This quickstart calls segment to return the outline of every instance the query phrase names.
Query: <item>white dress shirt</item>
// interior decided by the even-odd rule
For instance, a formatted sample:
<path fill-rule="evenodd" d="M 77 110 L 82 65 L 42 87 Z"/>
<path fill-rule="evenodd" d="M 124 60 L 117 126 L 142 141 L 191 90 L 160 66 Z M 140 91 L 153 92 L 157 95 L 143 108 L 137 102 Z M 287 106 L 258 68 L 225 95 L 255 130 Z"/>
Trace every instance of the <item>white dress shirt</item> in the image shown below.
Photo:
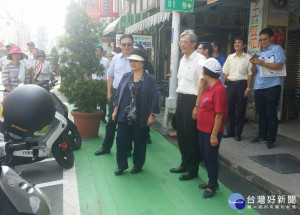
<path fill-rule="evenodd" d="M 186 59 L 185 55 L 181 58 L 178 72 L 177 76 L 178 80 L 178 86 L 176 92 L 178 93 L 194 95 L 198 95 L 198 91 L 201 79 L 203 78 L 202 75 L 202 66 L 198 66 L 198 61 L 201 59 L 206 59 L 204 56 L 196 51 L 195 51 L 188 57 L 190 58 Z"/>
<path fill-rule="evenodd" d="M 236 53 L 233 53 L 228 56 L 224 64 L 223 69 L 223 73 L 229 76 L 226 78 L 231 81 L 248 80 L 248 75 L 250 75 L 252 74 L 251 70 L 251 66 L 252 66 L 251 62 L 249 61 L 251 57 L 249 54 L 245 53 L 243 53 L 240 57 L 236 56 Z"/>

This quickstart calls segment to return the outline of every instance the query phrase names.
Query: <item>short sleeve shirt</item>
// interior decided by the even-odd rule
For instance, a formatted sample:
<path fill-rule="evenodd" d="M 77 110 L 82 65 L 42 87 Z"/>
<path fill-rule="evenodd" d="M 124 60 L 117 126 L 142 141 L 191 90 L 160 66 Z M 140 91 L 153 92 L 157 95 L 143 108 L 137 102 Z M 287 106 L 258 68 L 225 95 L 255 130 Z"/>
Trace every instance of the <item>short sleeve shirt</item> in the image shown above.
<path fill-rule="evenodd" d="M 226 60 L 222 69 L 224 74 L 228 75 L 227 79 L 231 81 L 248 80 L 248 76 L 252 74 L 251 70 L 251 66 L 252 66 L 251 62 L 249 61 L 251 57 L 249 54 L 245 53 L 238 57 L 235 52 L 234 54 L 229 55 Z"/>
<path fill-rule="evenodd" d="M 180 63 L 177 77 L 178 79 L 178 86 L 176 92 L 178 93 L 194 95 L 198 95 L 198 91 L 200 83 L 202 76 L 202 66 L 198 66 L 198 61 L 201 59 L 207 59 L 201 54 L 197 53 L 195 50 L 187 60 L 185 56 L 184 55 L 180 61 Z"/>
<path fill-rule="evenodd" d="M 259 59 L 268 58 L 274 58 L 274 63 L 280 63 L 285 64 L 286 60 L 286 59 L 283 48 L 281 46 L 272 44 L 266 49 L 263 49 L 263 50 L 259 52 Z M 257 73 L 255 79 L 254 90 L 270 88 L 271 87 L 279 85 L 281 86 L 283 82 L 283 77 L 280 76 L 276 77 L 261 77 L 260 74 L 260 66 L 256 65 L 257 71 Z"/>
<path fill-rule="evenodd" d="M 113 83 L 113 88 L 116 89 L 117 89 L 122 78 L 124 74 L 125 74 L 132 71 L 131 66 L 130 68 L 129 60 L 124 58 L 123 54 L 121 53 L 120 53 L 113 57 L 113 58 L 110 64 L 110 66 L 108 72 L 108 76 L 112 77 L 114 78 Z"/>
<path fill-rule="evenodd" d="M 198 112 L 197 121 L 197 126 L 198 130 L 203 131 L 201 132 L 211 133 L 214 125 L 215 117 L 217 113 L 223 113 L 223 116 L 221 126 L 219 130 L 219 134 L 224 132 L 224 125 L 226 120 L 228 109 L 228 102 L 227 93 L 225 88 L 220 80 L 216 83 L 212 87 L 208 86 L 202 97 L 199 108 Z"/>

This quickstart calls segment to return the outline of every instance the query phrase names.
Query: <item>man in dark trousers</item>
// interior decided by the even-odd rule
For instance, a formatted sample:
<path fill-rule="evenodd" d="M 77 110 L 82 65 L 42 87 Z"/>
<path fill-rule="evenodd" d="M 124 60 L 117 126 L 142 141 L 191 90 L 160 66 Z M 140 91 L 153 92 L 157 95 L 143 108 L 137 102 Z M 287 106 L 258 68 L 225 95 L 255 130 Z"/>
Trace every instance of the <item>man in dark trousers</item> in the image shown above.
<path fill-rule="evenodd" d="M 245 121 L 246 110 L 247 102 L 247 98 L 250 93 L 250 89 L 252 81 L 251 62 L 249 61 L 251 56 L 243 51 L 247 47 L 243 37 L 235 37 L 234 48 L 236 52 L 228 56 L 223 66 L 224 80 L 227 84 L 228 104 L 228 112 L 226 124 L 227 134 L 223 135 L 223 138 L 234 137 L 236 141 L 241 141 L 241 136 L 243 129 Z"/>
<path fill-rule="evenodd" d="M 202 54 L 198 53 L 195 49 L 197 41 L 197 35 L 191 30 L 186 30 L 181 34 L 179 43 L 181 51 L 184 55 L 180 61 L 178 73 L 177 77 L 178 77 L 177 97 L 176 118 L 176 126 L 178 143 L 181 155 L 181 163 L 179 167 L 170 169 L 170 173 L 185 173 L 178 178 L 181 180 L 189 180 L 198 176 L 199 163 L 201 158 L 198 140 L 197 122 L 196 117 L 193 120 L 193 112 L 197 110 L 196 103 L 200 82 L 202 78 L 201 68 L 198 65 L 198 61 L 205 58 Z"/>
<path fill-rule="evenodd" d="M 99 150 L 95 152 L 96 157 L 97 156 L 109 153 L 113 144 L 115 135 L 116 123 L 112 120 L 113 106 L 113 100 L 115 93 L 124 74 L 132 71 L 129 62 L 129 60 L 125 58 L 129 57 L 133 49 L 133 43 L 134 41 L 132 35 L 124 34 L 120 39 L 120 47 L 123 52 L 114 56 L 112 60 L 108 71 L 107 86 L 107 98 L 109 102 L 109 120 L 106 126 L 106 131 L 104 140 L 102 146 Z"/>
<path fill-rule="evenodd" d="M 261 31 L 259 35 L 259 39 L 262 49 L 258 54 L 259 58 L 252 58 L 251 61 L 252 65 L 251 69 L 254 74 L 256 73 L 255 83 L 254 87 L 255 97 L 255 104 L 257 113 L 259 118 L 258 122 L 259 128 L 258 136 L 251 141 L 252 143 L 267 142 L 267 147 L 270 149 L 275 147 L 274 142 L 276 141 L 276 137 L 278 126 L 277 109 L 279 98 L 280 100 L 281 87 L 283 83 L 283 78 L 286 74 L 286 70 L 284 65 L 286 61 L 286 59 L 283 48 L 279 45 L 272 44 L 273 38 L 273 33 L 272 29 L 266 28 Z"/>

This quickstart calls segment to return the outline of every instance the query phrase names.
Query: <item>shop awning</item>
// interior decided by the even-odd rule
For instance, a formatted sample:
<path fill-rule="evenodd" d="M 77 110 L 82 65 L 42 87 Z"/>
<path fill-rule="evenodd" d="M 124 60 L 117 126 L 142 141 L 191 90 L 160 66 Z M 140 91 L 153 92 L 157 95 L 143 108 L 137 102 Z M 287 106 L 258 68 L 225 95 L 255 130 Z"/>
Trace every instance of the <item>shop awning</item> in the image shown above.
<path fill-rule="evenodd" d="M 166 21 L 169 21 L 171 13 L 167 12 L 160 12 L 153 15 L 151 16 L 124 29 L 126 34 L 130 34 L 135 32 L 144 30 L 145 29 L 160 23 L 162 23 Z"/>
<path fill-rule="evenodd" d="M 105 29 L 103 31 L 103 35 L 106 35 L 114 31 L 118 23 L 122 17 L 119 17 L 119 18 L 115 20 L 111 23 L 107 25 Z"/>

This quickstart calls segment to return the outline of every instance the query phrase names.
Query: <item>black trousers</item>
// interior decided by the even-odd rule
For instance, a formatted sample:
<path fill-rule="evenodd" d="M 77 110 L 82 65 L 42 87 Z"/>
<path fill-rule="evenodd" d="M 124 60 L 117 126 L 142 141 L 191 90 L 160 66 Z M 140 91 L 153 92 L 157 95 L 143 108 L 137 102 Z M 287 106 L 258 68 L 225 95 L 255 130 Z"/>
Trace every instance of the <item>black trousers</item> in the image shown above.
<path fill-rule="evenodd" d="M 229 81 L 227 86 L 228 102 L 228 113 L 226 123 L 227 134 L 230 135 L 241 135 L 242 133 L 245 121 L 246 110 L 247 102 L 247 97 L 244 97 L 244 93 L 247 88 L 247 80 L 243 80 L 239 81 Z"/>
<path fill-rule="evenodd" d="M 218 185 L 217 179 L 218 179 L 219 166 L 218 161 L 218 155 L 220 144 L 223 134 L 219 133 L 217 136 L 219 143 L 218 145 L 213 147 L 210 143 L 210 139 L 211 133 L 207 133 L 205 132 L 199 131 L 199 143 L 202 156 L 205 162 L 205 165 L 207 169 L 209 181 L 208 186 L 208 188 L 213 189 Z"/>
<path fill-rule="evenodd" d="M 256 109 L 259 119 L 258 118 L 259 130 L 259 138 L 266 139 L 273 141 L 274 141 L 276 136 L 278 127 L 277 108 L 278 102 L 280 98 L 281 87 L 280 85 L 269 88 L 256 90 L 255 91 L 255 103 Z"/>
<path fill-rule="evenodd" d="M 134 141 L 133 158 L 133 163 L 135 168 L 142 168 L 145 162 L 146 154 L 146 139 L 148 131 L 148 126 L 143 127 L 139 127 L 135 125 L 128 125 L 128 123 L 125 123 L 119 122 L 118 125 L 116 142 L 117 144 L 117 163 L 119 168 L 123 168 L 124 169 L 128 168 L 128 164 L 127 157 L 128 146 L 131 144 L 132 140 Z"/>
<path fill-rule="evenodd" d="M 109 104 L 109 110 L 108 121 L 106 126 L 106 130 L 105 137 L 103 142 L 102 147 L 103 148 L 106 150 L 110 151 L 114 141 L 115 135 L 116 125 L 117 123 L 112 120 L 112 114 L 114 110 L 113 105 L 113 99 L 115 95 L 116 91 L 115 89 L 112 89 L 112 95 Z"/>
<path fill-rule="evenodd" d="M 192 119 L 192 112 L 194 108 L 197 97 L 198 96 L 192 95 L 178 94 L 176 113 L 176 124 L 177 138 L 179 147 L 181 154 L 182 159 L 181 166 L 187 169 L 187 172 L 194 173 L 198 173 L 199 165 L 201 160 L 201 156 L 199 147 L 198 138 L 197 121 Z"/>

